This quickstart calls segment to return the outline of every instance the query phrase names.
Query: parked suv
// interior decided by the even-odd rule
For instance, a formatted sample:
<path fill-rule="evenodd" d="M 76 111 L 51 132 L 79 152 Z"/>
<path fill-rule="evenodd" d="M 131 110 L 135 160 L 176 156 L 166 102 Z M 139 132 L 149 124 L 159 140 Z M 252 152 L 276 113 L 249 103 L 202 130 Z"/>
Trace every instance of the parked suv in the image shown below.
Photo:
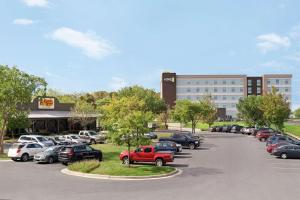
<path fill-rule="evenodd" d="M 85 140 L 89 142 L 90 144 L 103 143 L 105 142 L 105 136 L 95 132 L 95 131 L 88 130 L 84 130 L 79 132 L 79 136 L 80 138 Z"/>
<path fill-rule="evenodd" d="M 176 142 L 166 141 L 162 141 L 157 143 L 156 142 L 155 147 L 156 151 L 171 151 L 175 153 L 183 151 L 182 150 L 182 146 L 179 144 L 174 143 Z"/>
<path fill-rule="evenodd" d="M 72 145 L 66 146 L 62 148 L 58 155 L 58 160 L 64 164 L 66 165 L 73 162 L 89 159 L 96 159 L 100 161 L 102 161 L 102 153 L 100 150 L 96 150 L 89 146 L 84 144 L 76 144 Z"/>
<path fill-rule="evenodd" d="M 88 143 L 87 140 L 80 138 L 79 135 L 71 134 L 69 135 L 65 135 L 60 137 L 60 139 L 65 140 L 63 141 L 69 142 L 73 144 L 84 144 Z"/>
<path fill-rule="evenodd" d="M 38 153 L 34 155 L 34 161 L 36 161 L 38 163 L 47 163 L 51 164 L 58 161 L 58 155 L 59 151 L 64 147 L 62 146 L 54 146 L 47 148 L 45 151 Z"/>
<path fill-rule="evenodd" d="M 194 149 L 200 146 L 200 140 L 192 138 L 189 136 L 185 134 L 178 134 L 176 133 L 169 137 L 165 138 L 160 138 L 159 141 L 171 141 L 180 144 L 184 147 L 187 147 L 191 149 Z"/>
<path fill-rule="evenodd" d="M 46 148 L 36 143 L 14 143 L 9 149 L 8 153 L 8 157 L 9 157 L 14 161 L 20 160 L 24 162 L 28 161 L 28 160 L 33 158 L 35 154 L 42 152 L 46 149 Z"/>
<path fill-rule="evenodd" d="M 38 135 L 22 135 L 18 140 L 19 143 L 36 143 L 44 147 L 47 147 L 54 146 L 54 144 L 50 139 L 49 141 L 46 137 Z"/>

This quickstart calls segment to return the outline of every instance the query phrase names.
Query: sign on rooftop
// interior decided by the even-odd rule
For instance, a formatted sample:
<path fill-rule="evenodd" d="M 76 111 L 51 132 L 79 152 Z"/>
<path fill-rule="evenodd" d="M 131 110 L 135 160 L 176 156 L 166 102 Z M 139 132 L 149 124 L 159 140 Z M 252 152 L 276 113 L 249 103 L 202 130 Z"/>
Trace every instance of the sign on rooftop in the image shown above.
<path fill-rule="evenodd" d="M 44 110 L 48 110 L 56 108 L 55 107 L 55 99 L 53 98 L 40 98 L 38 101 L 38 109 Z"/>

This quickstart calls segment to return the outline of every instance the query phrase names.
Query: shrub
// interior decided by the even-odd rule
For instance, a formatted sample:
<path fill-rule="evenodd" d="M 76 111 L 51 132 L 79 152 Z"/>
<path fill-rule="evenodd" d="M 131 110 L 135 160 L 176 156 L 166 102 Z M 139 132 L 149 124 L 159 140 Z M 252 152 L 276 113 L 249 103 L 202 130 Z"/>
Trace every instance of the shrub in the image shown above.
<path fill-rule="evenodd" d="M 74 171 L 82 172 L 84 173 L 88 173 L 92 171 L 100 166 L 100 162 L 96 160 L 86 160 L 88 161 L 84 161 L 76 162 L 68 166 L 68 169 Z"/>

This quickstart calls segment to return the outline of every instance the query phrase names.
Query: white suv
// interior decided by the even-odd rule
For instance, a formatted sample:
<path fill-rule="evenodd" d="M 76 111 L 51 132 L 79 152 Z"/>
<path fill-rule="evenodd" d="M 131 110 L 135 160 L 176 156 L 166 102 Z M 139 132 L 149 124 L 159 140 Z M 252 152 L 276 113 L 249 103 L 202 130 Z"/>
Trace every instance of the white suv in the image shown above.
<path fill-rule="evenodd" d="M 54 146 L 54 143 L 50 140 L 49 140 L 46 138 L 42 136 L 38 135 L 22 135 L 18 140 L 19 143 L 36 143 L 44 147 L 47 147 Z"/>
<path fill-rule="evenodd" d="M 79 137 L 88 141 L 90 144 L 103 143 L 105 142 L 105 136 L 103 134 L 99 134 L 94 131 L 88 130 L 84 130 L 79 132 Z"/>
<path fill-rule="evenodd" d="M 8 157 L 15 161 L 20 160 L 24 162 L 28 161 L 28 160 L 33 158 L 35 154 L 42 152 L 47 148 L 35 143 L 14 143 L 9 149 L 8 153 Z"/>
<path fill-rule="evenodd" d="M 78 135 L 72 134 L 68 135 L 65 135 L 60 137 L 61 139 L 67 142 L 78 144 L 86 144 L 88 143 L 87 140 L 80 138 Z"/>

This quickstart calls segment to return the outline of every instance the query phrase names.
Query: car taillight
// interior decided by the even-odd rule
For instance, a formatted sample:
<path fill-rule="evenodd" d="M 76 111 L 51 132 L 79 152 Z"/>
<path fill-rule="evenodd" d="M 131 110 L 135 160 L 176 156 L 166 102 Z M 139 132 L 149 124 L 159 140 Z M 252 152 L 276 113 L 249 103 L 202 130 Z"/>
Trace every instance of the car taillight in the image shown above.
<path fill-rule="evenodd" d="M 21 149 L 19 147 L 17 150 L 17 153 L 20 153 Z"/>
<path fill-rule="evenodd" d="M 71 151 L 68 151 L 67 156 L 68 154 L 68 158 L 69 157 L 73 156 L 74 153 L 73 150 L 69 150 Z"/>

